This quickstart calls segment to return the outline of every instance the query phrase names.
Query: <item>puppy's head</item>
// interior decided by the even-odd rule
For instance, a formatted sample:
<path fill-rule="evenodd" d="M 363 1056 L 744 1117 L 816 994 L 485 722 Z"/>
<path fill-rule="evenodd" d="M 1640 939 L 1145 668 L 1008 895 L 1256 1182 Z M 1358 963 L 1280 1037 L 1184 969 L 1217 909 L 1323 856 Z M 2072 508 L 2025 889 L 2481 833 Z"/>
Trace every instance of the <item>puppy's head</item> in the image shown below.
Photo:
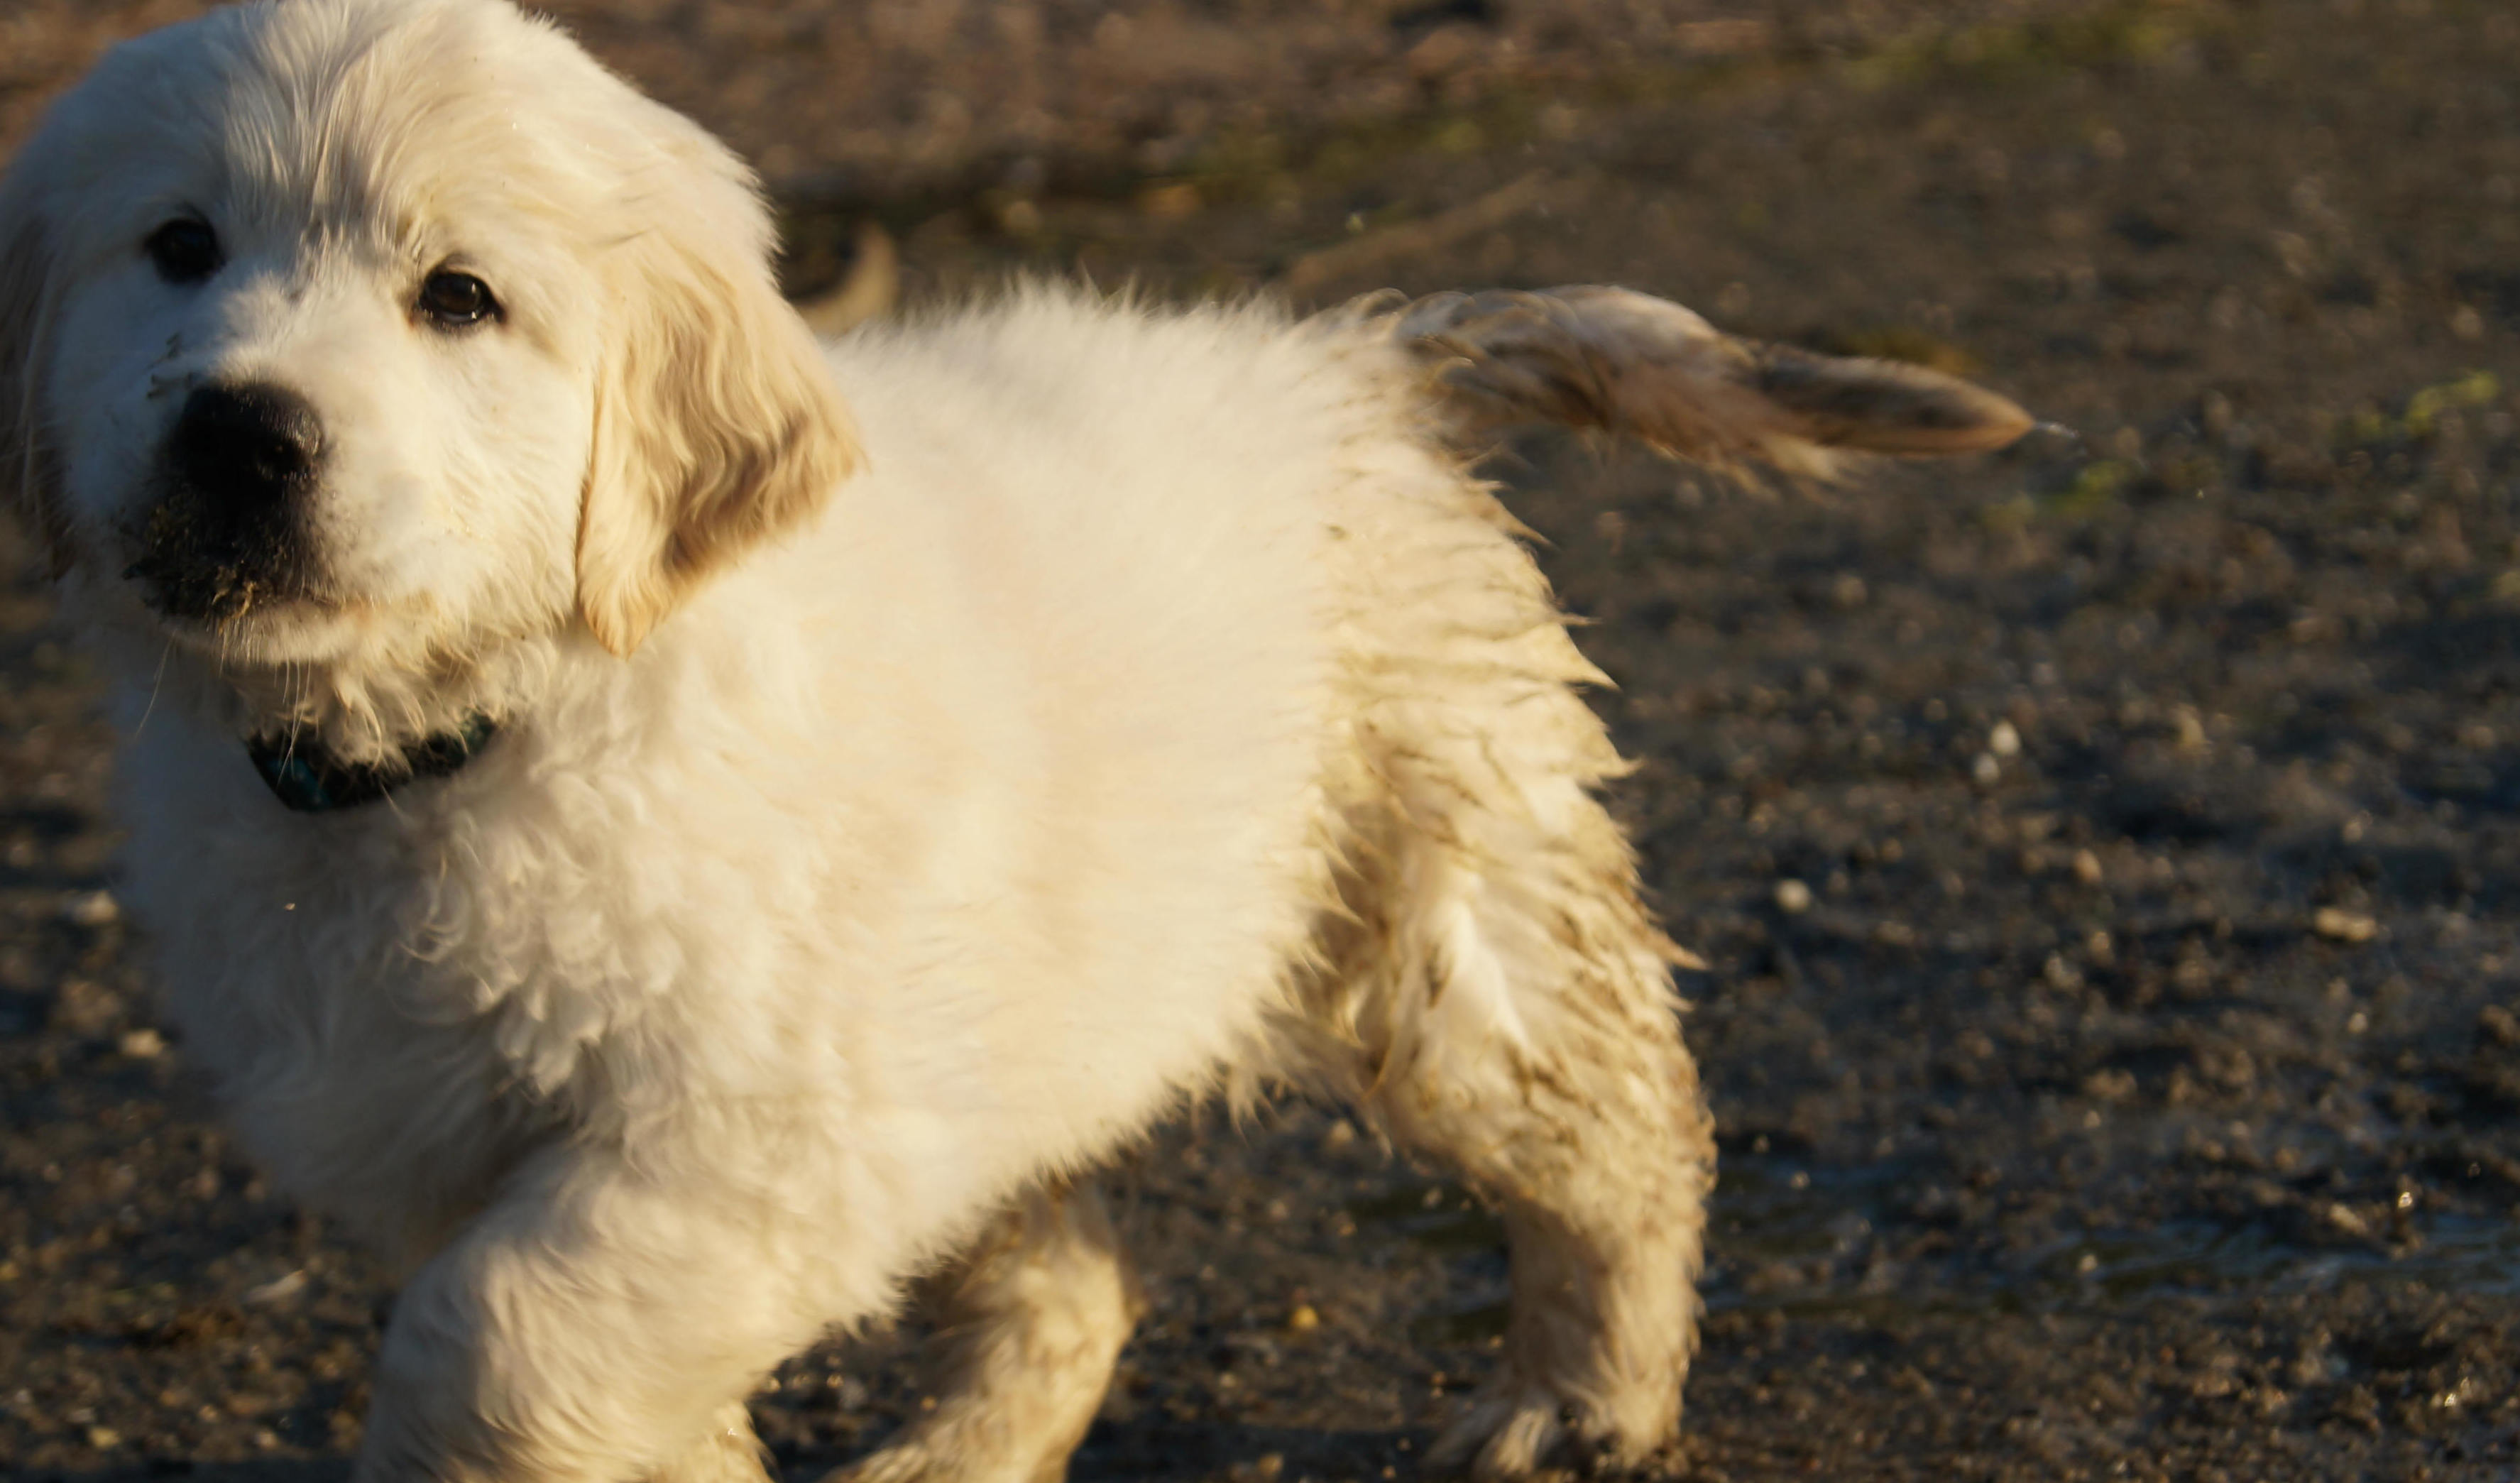
<path fill-rule="evenodd" d="M 772 229 L 746 170 L 696 125 L 635 94 L 559 33 L 497 0 L 259 0 L 127 43 L 59 104 L 0 185 L 0 468 L 58 564 L 176 641 L 247 667 L 432 660 L 578 621 L 624 654 L 711 567 L 810 517 L 855 460 L 852 435 L 809 334 L 777 296 L 768 266 Z"/>

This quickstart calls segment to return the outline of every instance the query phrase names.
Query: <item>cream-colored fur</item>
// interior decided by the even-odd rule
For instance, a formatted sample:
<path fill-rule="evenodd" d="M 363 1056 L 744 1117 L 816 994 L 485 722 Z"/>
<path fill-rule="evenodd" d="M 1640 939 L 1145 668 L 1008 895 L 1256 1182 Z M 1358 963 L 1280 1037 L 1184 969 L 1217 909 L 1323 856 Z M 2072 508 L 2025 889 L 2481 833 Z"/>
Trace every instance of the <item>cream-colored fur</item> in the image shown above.
<path fill-rule="evenodd" d="M 814 344 L 771 290 L 768 221 L 735 159 L 500 0 L 261 0 L 126 45 L 59 107 L 0 188 L 0 463 L 65 561 L 65 606 L 115 670 L 131 897 L 161 948 L 168 1011 L 250 1146 L 295 1194 L 365 1232 L 409 1274 L 381 1356 L 358 1479 L 757 1478 L 741 1397 L 818 1334 L 886 1314 L 910 1279 L 953 1265 L 962 1385 L 865 1478 L 1054 1479 L 1093 1414 L 1134 1301 L 1099 1205 L 1071 1181 L 1187 1101 L 1283 1081 L 1349 1098 L 1501 1203 L 1512 1234 L 1516 1307 L 1501 1370 L 1445 1442 L 1444 1457 L 1506 1477 L 1578 1455 L 1636 1461 L 1675 1430 L 1713 1149 L 1656 933 L 1637 904 L 1630 852 L 1593 794 L 1621 765 L 1576 689 L 1599 678 L 1574 649 L 1508 517 L 1446 440 L 1504 402 L 1620 427 L 1627 369 L 1664 378 L 1674 427 L 1723 428 L 1744 374 L 1652 349 L 1722 338 L 1639 297 L 1490 300 L 1300 322 L 1265 305 L 1167 311 L 1047 288 Z M 302 396 L 322 426 L 320 477 L 289 497 L 308 555 L 213 617 L 179 614 L 128 573 L 170 500 L 168 434 L 196 392 L 250 382 Z M 288 813 L 248 765 L 246 738 L 286 730 L 357 763 L 477 718 L 500 730 L 470 767 L 340 813 Z M 501 314 L 467 330 L 423 322 L 422 281 L 451 264 L 490 285 Z M 224 258 L 197 283 L 164 272 L 142 245 L 186 214 L 215 230 Z"/>

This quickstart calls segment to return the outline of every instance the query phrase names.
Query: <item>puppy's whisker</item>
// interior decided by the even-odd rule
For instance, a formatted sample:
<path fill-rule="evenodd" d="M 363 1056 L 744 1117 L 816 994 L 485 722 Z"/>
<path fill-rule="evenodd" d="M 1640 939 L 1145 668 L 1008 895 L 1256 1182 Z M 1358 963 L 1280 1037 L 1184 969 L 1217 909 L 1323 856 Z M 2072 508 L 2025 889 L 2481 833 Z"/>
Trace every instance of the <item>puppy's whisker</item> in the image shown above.
<path fill-rule="evenodd" d="M 169 636 L 161 644 L 158 661 L 154 674 L 148 699 L 140 716 L 134 725 L 131 740 L 135 743 L 145 734 L 149 720 L 153 716 L 164 685 L 167 665 L 173 654 L 174 641 Z"/>

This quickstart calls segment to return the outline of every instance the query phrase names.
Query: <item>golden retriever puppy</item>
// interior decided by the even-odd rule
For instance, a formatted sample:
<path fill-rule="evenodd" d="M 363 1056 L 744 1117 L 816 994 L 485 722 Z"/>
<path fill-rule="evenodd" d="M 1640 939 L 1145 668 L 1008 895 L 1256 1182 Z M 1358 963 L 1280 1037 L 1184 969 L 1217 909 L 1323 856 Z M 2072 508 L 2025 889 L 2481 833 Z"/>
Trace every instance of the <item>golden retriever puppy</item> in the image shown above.
<path fill-rule="evenodd" d="M 1303 322 L 1262 305 L 1165 312 L 1050 288 L 819 344 L 773 289 L 769 217 L 737 159 L 502 0 L 255 0 L 124 45 L 59 105 L 0 186 L 0 461 L 60 570 L 64 607 L 116 675 L 130 897 L 161 951 L 167 1011 L 250 1147 L 297 1196 L 374 1238 L 405 1271 L 355 1471 L 360 1480 L 758 1478 L 742 1398 L 783 1357 L 892 1307 L 907 1278 L 953 1268 L 960 1378 L 931 1415 L 859 1468 L 867 1479 L 1054 1480 L 1094 1414 L 1132 1309 L 1109 1226 L 1080 1176 L 1186 1101 L 1283 1083 L 1352 1101 L 1403 1146 L 1453 1166 L 1506 1213 L 1516 1297 L 1501 1365 L 1442 1443 L 1443 1461 L 1505 1478 L 1574 1459 L 1632 1463 L 1674 1435 L 1692 1338 L 1710 1128 L 1627 845 L 1594 794 L 1622 765 L 1577 690 L 1592 681 L 1509 518 L 1455 450 L 1483 427 L 1536 415 L 1635 432 L 1679 452 L 1813 465 L 1829 445 L 1917 453 L 1998 445 L 2025 426 L 2009 404 L 1938 377 L 1739 344 L 1674 305 L 1607 289 L 1366 306 Z"/>

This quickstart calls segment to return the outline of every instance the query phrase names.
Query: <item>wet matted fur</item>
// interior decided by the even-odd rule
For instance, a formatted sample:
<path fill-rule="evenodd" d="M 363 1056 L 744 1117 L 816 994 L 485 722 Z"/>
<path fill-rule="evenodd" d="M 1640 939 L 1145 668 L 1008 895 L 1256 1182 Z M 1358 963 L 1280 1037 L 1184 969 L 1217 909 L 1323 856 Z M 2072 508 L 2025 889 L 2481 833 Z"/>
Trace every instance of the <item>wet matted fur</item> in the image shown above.
<path fill-rule="evenodd" d="M 62 573 L 65 607 L 116 675 L 130 897 L 161 948 L 167 1009 L 249 1146 L 297 1197 L 348 1220 L 408 1275 L 382 1348 L 359 1479 L 758 1478 L 741 1398 L 771 1367 L 830 1329 L 881 1316 L 925 1273 L 957 1317 L 956 1383 L 929 1416 L 859 1468 L 866 1478 L 1054 1479 L 1094 1414 L 1134 1307 L 1110 1227 L 1083 1177 L 1153 1120 L 1196 1098 L 1282 1083 L 1352 1101 L 1401 1144 L 1455 1167 L 1506 1214 L 1515 1277 L 1509 1340 L 1437 1459 L 1502 1477 L 1567 1461 L 1636 1462 L 1674 1434 L 1693 1335 L 1710 1130 L 1629 848 L 1595 796 L 1622 766 L 1578 688 L 1593 682 L 1510 519 L 1462 451 L 1478 428 L 1536 415 L 1637 433 L 1682 454 L 1816 466 L 1827 445 L 1929 453 L 2007 441 L 2018 412 L 1942 377 L 1741 345 L 1673 304 L 1605 289 L 1366 304 L 1307 321 L 1263 304 L 1166 310 L 1048 287 L 816 341 L 772 288 L 768 218 L 736 159 L 501 0 L 263 0 L 130 43 L 59 106 L 0 187 L 0 457 Z M 362 807 L 292 813 L 255 769 L 300 749 L 382 792 L 413 756 L 454 760 Z"/>

